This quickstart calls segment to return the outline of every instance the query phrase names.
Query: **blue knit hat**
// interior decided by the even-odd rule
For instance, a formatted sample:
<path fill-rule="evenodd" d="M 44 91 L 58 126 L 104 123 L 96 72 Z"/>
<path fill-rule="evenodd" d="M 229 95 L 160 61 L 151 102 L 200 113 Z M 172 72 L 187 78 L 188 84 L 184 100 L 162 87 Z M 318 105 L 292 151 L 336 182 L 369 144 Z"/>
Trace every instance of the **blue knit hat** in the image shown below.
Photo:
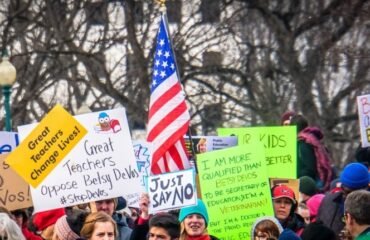
<path fill-rule="evenodd" d="M 179 221 L 182 222 L 188 215 L 193 214 L 198 214 L 202 216 L 204 218 L 206 226 L 208 226 L 209 219 L 206 207 L 202 200 L 198 199 L 197 204 L 196 206 L 185 207 L 180 210 L 179 217 Z"/>
<path fill-rule="evenodd" d="M 369 183 L 369 175 L 368 170 L 363 164 L 359 163 L 351 163 L 346 166 L 343 171 L 340 177 L 340 180 L 343 186 L 347 187 L 351 189 L 355 190 L 367 187 Z"/>

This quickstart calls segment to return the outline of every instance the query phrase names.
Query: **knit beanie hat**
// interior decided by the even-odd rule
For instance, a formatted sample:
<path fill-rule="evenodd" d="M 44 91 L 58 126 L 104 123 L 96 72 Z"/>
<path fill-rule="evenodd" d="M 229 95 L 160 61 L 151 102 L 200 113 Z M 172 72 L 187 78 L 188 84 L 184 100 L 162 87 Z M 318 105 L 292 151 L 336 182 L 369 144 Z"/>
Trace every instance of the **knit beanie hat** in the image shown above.
<path fill-rule="evenodd" d="M 55 233 L 56 233 L 59 238 L 59 239 L 68 240 L 75 240 L 79 238 L 79 235 L 78 235 L 72 230 L 67 221 L 67 217 L 68 216 L 64 215 L 56 221 L 54 228 Z"/>
<path fill-rule="evenodd" d="M 312 218 L 315 218 L 317 216 L 319 207 L 320 207 L 322 201 L 325 196 L 324 194 L 316 194 L 307 200 L 306 204 L 309 210 L 311 219 Z"/>
<path fill-rule="evenodd" d="M 307 176 L 303 176 L 299 178 L 299 192 L 303 193 L 309 196 L 313 196 L 314 195 L 317 193 L 316 184 L 314 180 L 311 177 Z"/>
<path fill-rule="evenodd" d="M 340 180 L 343 186 L 347 187 L 353 190 L 355 190 L 367 187 L 369 183 L 369 174 L 368 170 L 363 164 L 359 163 L 351 163 L 346 166 L 340 176 Z"/>
<path fill-rule="evenodd" d="M 61 217 L 65 215 L 65 213 L 64 208 L 58 208 L 60 209 L 55 209 L 47 211 L 36 213 L 33 218 L 33 224 L 37 229 L 38 231 L 42 231 L 46 229 L 48 227 L 55 224 L 57 220 Z"/>
<path fill-rule="evenodd" d="M 285 121 L 290 120 L 295 114 L 296 116 L 296 113 L 292 111 L 288 111 L 284 113 L 281 117 L 281 125 L 283 125 Z"/>
<path fill-rule="evenodd" d="M 197 204 L 196 206 L 185 207 L 180 210 L 179 217 L 179 221 L 182 222 L 188 215 L 193 214 L 198 214 L 202 216 L 204 218 L 206 226 L 208 226 L 209 219 L 207 210 L 205 205 L 201 199 L 198 199 Z"/>
<path fill-rule="evenodd" d="M 301 239 L 295 232 L 288 228 L 286 228 L 286 230 L 285 228 L 279 237 L 279 240 L 301 240 Z"/>

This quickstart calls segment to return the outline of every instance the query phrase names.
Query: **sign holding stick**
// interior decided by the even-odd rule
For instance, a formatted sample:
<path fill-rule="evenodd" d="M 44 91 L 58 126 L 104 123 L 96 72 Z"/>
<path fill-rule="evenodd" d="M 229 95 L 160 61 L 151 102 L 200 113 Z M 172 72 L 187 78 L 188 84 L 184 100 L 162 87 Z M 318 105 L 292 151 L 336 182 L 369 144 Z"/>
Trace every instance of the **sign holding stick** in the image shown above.
<path fill-rule="evenodd" d="M 167 210 L 177 209 L 183 207 L 187 206 L 196 205 L 197 200 L 197 196 L 194 182 L 194 171 L 195 170 L 191 169 L 175 172 L 156 175 L 148 177 L 148 190 L 150 201 L 149 212 L 152 213 Z"/>

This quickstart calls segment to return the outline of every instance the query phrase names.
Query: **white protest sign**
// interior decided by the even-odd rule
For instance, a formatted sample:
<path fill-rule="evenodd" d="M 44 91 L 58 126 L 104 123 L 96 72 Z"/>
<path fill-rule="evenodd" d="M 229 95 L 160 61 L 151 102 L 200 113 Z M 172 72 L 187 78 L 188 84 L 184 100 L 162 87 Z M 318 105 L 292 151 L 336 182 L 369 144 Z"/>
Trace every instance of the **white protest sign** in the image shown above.
<path fill-rule="evenodd" d="M 141 179 L 142 191 L 134 194 L 129 194 L 123 195 L 127 202 L 127 205 L 131 207 L 135 207 L 139 208 L 139 200 L 141 192 L 145 192 L 145 183 L 147 178 L 150 174 L 150 166 L 151 148 L 151 144 L 146 141 L 142 140 L 133 140 L 133 144 L 134 152 L 139 173 L 141 177 Z"/>
<path fill-rule="evenodd" d="M 362 147 L 366 147 L 370 146 L 370 95 L 363 95 L 361 96 L 357 96 L 357 100 L 358 110 L 360 129 L 361 133 L 361 137 Z"/>
<path fill-rule="evenodd" d="M 152 176 L 148 177 L 148 192 L 150 200 L 149 213 L 153 213 L 166 210 L 166 211 L 174 209 L 183 208 L 181 207 L 196 205 L 197 201 L 197 193 L 195 187 L 195 174 L 193 169 L 188 169 L 186 170 Z"/>
<path fill-rule="evenodd" d="M 0 131 L 0 154 L 10 153 L 15 148 L 19 145 L 18 135 L 16 132 L 12 132 Z"/>
<path fill-rule="evenodd" d="M 196 154 L 218 150 L 236 146 L 238 145 L 238 138 L 235 136 L 192 136 L 191 138 L 193 147 Z M 190 143 L 190 138 L 186 135 L 185 140 L 186 146 L 189 153 L 192 153 L 192 151 Z"/>
<path fill-rule="evenodd" d="M 31 193 L 34 204 L 35 212 L 43 211 L 51 209 L 70 206 L 88 202 L 121 196 L 136 193 L 141 190 L 140 177 L 137 167 L 129 130 L 125 110 L 122 108 L 80 115 L 74 117 L 89 131 L 82 139 L 66 156 L 44 180 L 37 188 L 31 187 Z M 24 139 L 32 130 L 35 126 L 35 124 L 18 127 L 21 140 Z"/>

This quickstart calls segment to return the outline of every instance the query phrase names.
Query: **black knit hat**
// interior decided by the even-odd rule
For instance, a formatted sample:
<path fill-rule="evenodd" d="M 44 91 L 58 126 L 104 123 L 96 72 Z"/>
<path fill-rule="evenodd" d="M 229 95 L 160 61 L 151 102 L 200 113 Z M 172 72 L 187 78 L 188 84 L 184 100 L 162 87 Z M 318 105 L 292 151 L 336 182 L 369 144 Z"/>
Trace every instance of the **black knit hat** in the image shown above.
<path fill-rule="evenodd" d="M 312 196 L 316 194 L 317 192 L 316 184 L 314 180 L 310 177 L 307 176 L 303 176 L 299 178 L 299 192 L 303 193 L 309 196 Z"/>

